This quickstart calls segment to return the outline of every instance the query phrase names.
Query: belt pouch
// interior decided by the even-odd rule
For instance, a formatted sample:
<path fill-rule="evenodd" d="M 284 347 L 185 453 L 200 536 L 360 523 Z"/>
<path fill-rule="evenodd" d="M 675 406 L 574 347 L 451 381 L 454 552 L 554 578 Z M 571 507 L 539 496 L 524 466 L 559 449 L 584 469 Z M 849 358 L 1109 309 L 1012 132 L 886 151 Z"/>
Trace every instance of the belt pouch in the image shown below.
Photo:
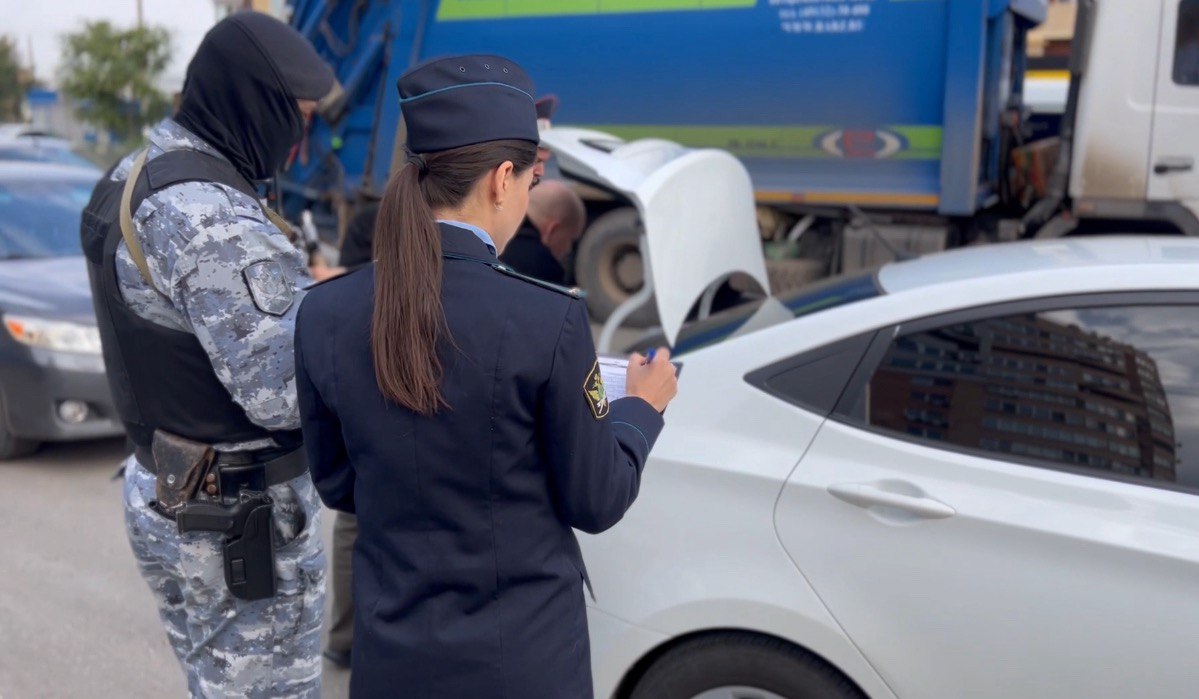
<path fill-rule="evenodd" d="M 195 497 L 202 479 L 214 460 L 215 450 L 209 445 L 189 440 L 157 429 L 153 434 L 152 453 L 157 471 L 156 478 L 156 496 L 158 509 L 163 513 L 173 517 L 189 501 Z"/>

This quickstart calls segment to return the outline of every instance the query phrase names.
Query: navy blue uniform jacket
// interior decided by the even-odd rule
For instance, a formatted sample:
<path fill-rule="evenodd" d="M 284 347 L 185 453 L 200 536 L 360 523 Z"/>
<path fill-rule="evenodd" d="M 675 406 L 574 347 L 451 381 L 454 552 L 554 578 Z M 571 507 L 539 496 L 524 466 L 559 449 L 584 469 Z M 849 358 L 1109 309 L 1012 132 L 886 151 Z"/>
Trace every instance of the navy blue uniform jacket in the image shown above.
<path fill-rule="evenodd" d="M 445 259 L 442 301 L 456 349 L 447 345 L 441 354 L 444 370 L 442 391 L 451 408 L 427 418 L 385 401 L 376 385 L 369 336 L 373 301 L 374 265 L 311 289 L 300 309 L 296 340 L 297 380 L 304 435 L 314 482 L 328 507 L 357 514 L 360 530 L 353 556 L 354 627 L 352 697 L 570 699 L 592 696 L 584 591 L 585 570 L 572 527 L 595 534 L 616 524 L 637 496 L 642 466 L 664 422 L 657 412 L 640 398 L 595 402 L 595 353 L 584 302 L 471 261 Z M 444 252 L 494 263 L 495 255 L 468 230 L 441 224 Z"/>

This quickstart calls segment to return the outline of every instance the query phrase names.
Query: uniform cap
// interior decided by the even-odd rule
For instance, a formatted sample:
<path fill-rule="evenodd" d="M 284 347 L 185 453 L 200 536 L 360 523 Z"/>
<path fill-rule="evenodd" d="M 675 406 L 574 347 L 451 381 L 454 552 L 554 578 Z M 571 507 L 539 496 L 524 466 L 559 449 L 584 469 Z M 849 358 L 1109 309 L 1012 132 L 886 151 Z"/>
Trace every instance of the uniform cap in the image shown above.
<path fill-rule="evenodd" d="M 533 83 L 521 67 L 509 59 L 491 55 L 467 55 L 430 60 L 409 70 L 397 81 L 401 110 L 406 124 L 408 149 L 415 153 L 429 153 L 492 141 L 513 139 L 539 142 Z"/>

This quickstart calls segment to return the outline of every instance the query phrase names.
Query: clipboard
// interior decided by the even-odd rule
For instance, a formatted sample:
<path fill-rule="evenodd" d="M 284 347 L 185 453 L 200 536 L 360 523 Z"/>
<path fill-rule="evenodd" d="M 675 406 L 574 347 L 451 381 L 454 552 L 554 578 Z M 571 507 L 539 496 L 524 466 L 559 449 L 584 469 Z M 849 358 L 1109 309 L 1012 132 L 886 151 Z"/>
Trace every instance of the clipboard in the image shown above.
<path fill-rule="evenodd" d="M 597 359 L 608 401 L 611 402 L 627 396 L 627 370 L 629 361 L 627 357 L 600 355 Z M 676 378 L 681 374 L 682 362 L 670 361 L 675 368 Z"/>

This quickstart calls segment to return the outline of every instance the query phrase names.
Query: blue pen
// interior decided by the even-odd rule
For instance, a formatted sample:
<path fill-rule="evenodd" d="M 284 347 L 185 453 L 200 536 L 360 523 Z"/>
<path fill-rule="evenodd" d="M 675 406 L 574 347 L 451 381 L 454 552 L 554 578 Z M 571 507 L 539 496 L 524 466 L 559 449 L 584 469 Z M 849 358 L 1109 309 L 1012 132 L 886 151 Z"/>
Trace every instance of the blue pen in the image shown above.
<path fill-rule="evenodd" d="M 654 358 L 656 350 L 651 348 L 648 353 L 646 361 L 647 364 L 652 362 Z"/>

